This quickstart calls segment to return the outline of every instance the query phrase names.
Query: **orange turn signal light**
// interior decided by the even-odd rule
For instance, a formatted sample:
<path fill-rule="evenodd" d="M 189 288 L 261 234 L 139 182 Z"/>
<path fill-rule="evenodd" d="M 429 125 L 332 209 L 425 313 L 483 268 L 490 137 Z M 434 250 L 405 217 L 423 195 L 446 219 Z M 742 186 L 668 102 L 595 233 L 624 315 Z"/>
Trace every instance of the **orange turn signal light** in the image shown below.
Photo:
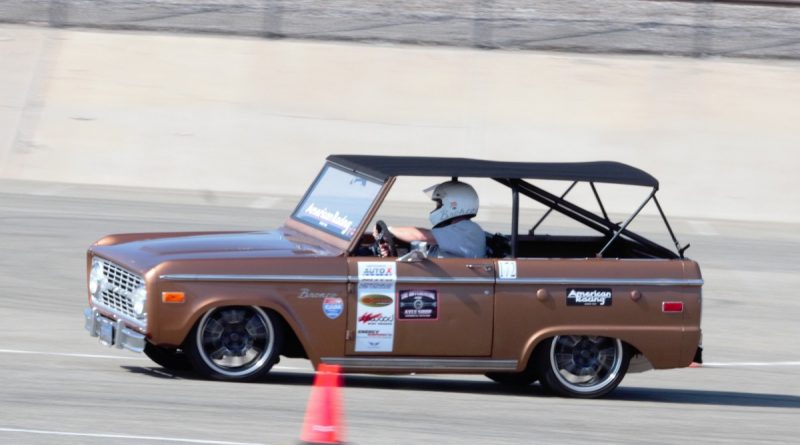
<path fill-rule="evenodd" d="M 162 302 L 167 303 L 185 303 L 185 296 L 184 292 L 179 292 L 173 291 L 171 292 L 162 292 Z"/>

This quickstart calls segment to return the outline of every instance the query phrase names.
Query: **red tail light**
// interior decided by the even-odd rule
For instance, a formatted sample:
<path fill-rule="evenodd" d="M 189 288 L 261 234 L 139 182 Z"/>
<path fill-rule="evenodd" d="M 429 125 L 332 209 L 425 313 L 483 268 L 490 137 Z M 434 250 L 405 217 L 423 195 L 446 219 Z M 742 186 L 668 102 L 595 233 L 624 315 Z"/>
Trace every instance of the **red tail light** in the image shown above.
<path fill-rule="evenodd" d="M 677 301 L 667 301 L 662 303 L 662 311 L 665 312 L 679 312 L 677 313 L 683 312 L 684 305 L 683 302 Z"/>

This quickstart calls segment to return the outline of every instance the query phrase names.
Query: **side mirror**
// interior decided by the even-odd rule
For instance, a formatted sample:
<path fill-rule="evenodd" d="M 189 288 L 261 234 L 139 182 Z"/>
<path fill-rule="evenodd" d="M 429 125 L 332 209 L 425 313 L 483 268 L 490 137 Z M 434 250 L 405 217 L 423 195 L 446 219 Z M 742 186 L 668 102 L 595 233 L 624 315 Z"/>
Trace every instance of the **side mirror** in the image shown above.
<path fill-rule="evenodd" d="M 423 241 L 412 241 L 410 251 L 406 254 L 398 258 L 396 262 L 403 262 L 407 263 L 422 262 L 428 258 L 428 243 Z"/>

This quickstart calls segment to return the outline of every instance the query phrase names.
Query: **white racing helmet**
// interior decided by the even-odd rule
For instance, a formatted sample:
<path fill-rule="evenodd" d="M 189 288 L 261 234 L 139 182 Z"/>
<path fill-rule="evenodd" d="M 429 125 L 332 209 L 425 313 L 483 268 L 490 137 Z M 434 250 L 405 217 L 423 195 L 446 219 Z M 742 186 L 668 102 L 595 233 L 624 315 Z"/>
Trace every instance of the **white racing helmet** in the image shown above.
<path fill-rule="evenodd" d="M 428 188 L 423 191 L 438 205 L 430 214 L 429 217 L 430 221 L 434 227 L 453 218 L 463 216 L 476 216 L 479 206 L 479 199 L 477 194 L 473 187 L 468 184 L 456 181 L 449 181 Z"/>

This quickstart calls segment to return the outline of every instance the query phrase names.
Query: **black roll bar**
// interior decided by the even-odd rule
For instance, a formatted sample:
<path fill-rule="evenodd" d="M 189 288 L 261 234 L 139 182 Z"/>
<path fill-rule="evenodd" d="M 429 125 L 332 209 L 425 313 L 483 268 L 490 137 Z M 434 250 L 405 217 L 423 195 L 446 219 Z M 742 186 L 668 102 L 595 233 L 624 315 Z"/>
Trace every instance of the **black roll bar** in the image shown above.
<path fill-rule="evenodd" d="M 684 252 L 690 247 L 690 243 L 685 246 L 681 247 L 678 240 L 671 227 L 664 213 L 656 196 L 653 194 L 653 199 L 662 218 L 674 243 L 677 251 L 681 259 L 685 258 L 684 257 Z"/>
<path fill-rule="evenodd" d="M 512 208 L 511 247 L 511 252 L 512 258 L 516 258 L 517 256 L 518 239 L 519 217 L 519 191 L 517 187 L 512 185 L 511 187 L 512 191 Z"/>
<path fill-rule="evenodd" d="M 516 187 L 522 194 L 579 222 L 596 231 L 615 238 L 624 236 L 648 248 L 667 256 L 680 256 L 660 245 L 642 236 L 623 228 L 616 224 L 574 204 L 567 200 L 560 200 L 557 196 L 523 180 L 503 178 L 493 178 L 494 180 L 511 188 Z M 651 197 L 655 194 L 656 190 L 654 187 Z M 517 248 L 513 244 L 512 249 Z"/>
<path fill-rule="evenodd" d="M 590 182 L 590 185 L 605 219 L 610 222 L 610 220 L 602 202 L 598 192 L 595 186 L 594 182 Z"/>
<path fill-rule="evenodd" d="M 597 257 L 602 257 L 602 255 L 605 251 L 619 236 L 627 227 L 640 212 L 651 199 L 655 197 L 656 189 L 654 188 L 647 198 L 638 208 L 623 224 L 618 230 L 616 230 L 613 236 L 597 255 Z"/>
<path fill-rule="evenodd" d="M 534 235 L 535 231 L 550 214 L 553 211 L 553 207 L 550 207 L 547 211 L 529 231 L 528 234 L 530 235 Z M 577 185 L 578 181 L 574 181 L 559 198 L 559 202 L 562 202 L 568 193 Z"/>

